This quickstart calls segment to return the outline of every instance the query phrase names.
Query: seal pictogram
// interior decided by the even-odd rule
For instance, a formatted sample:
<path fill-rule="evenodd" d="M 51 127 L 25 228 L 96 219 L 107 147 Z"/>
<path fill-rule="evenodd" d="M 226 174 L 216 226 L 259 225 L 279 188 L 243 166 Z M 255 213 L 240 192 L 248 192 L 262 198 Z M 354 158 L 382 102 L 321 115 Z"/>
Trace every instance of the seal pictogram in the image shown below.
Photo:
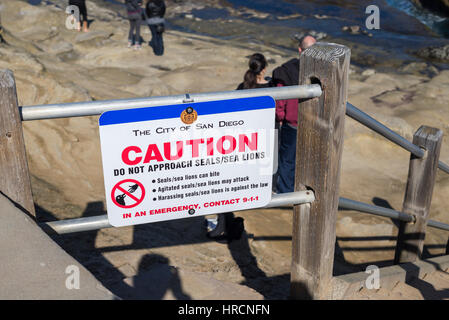
<path fill-rule="evenodd" d="M 112 201 L 119 207 L 124 208 L 132 208 L 140 204 L 143 200 L 145 196 L 145 190 L 143 186 L 139 181 L 132 179 L 127 179 L 117 183 L 112 189 L 111 194 Z"/>

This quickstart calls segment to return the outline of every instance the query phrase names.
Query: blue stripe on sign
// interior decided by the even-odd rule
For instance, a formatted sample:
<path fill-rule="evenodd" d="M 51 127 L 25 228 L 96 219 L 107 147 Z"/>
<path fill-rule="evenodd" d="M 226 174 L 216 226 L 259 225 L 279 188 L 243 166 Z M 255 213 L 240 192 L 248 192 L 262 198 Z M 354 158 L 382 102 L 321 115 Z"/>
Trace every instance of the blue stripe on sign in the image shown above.
<path fill-rule="evenodd" d="M 275 108 L 275 102 L 273 98 L 269 96 L 262 96 L 260 97 L 244 98 L 216 101 L 180 104 L 174 105 L 128 109 L 108 111 L 103 113 L 100 117 L 99 122 L 100 126 L 127 123 L 174 118 L 179 118 L 182 111 L 189 107 L 195 109 L 199 116 L 204 115 L 226 113 L 244 111 Z"/>

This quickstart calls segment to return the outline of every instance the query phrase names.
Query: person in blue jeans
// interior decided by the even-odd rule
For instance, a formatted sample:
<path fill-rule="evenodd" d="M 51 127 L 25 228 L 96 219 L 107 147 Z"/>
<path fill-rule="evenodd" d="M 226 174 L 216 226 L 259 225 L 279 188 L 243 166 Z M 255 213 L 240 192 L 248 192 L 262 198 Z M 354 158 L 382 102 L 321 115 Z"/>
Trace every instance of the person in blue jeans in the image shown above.
<path fill-rule="evenodd" d="M 130 49 L 133 45 L 135 49 L 141 49 L 141 45 L 140 26 L 142 18 L 142 10 L 141 5 L 142 7 L 143 1 L 141 0 L 125 0 L 127 11 L 128 19 L 130 23 L 130 28 L 128 36 L 128 46 Z"/>
<path fill-rule="evenodd" d="M 276 193 L 285 193 L 294 191 L 295 173 L 296 152 L 296 148 L 297 128 L 285 121 L 280 129 L 280 143 L 279 147 L 278 168 L 278 178 L 276 188 Z"/>
<path fill-rule="evenodd" d="M 153 49 L 154 54 L 159 56 L 164 54 L 164 47 L 162 35 L 165 29 L 165 21 L 164 17 L 166 9 L 165 1 L 161 0 L 150 0 L 146 2 L 145 13 L 146 22 L 148 25 L 152 34 L 152 38 L 149 44 Z"/>
<path fill-rule="evenodd" d="M 294 191 L 295 173 L 296 147 L 298 120 L 298 99 L 291 99 L 287 100 L 280 100 L 276 101 L 276 120 L 280 127 L 280 138 L 278 158 L 277 182 L 276 189 L 276 193 L 286 193 Z M 299 58 L 293 58 L 274 70 L 272 80 L 274 85 L 279 87 L 286 86 L 298 85 L 299 81 Z M 299 55 L 305 50 L 316 42 L 315 38 L 306 35 L 300 42 L 298 47 Z"/>

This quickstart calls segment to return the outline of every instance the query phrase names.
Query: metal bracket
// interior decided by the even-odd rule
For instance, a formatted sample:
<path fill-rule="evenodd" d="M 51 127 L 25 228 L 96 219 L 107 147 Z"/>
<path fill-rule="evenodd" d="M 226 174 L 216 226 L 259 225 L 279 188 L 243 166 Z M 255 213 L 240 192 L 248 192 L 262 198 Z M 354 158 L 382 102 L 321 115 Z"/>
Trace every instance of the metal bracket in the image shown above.
<path fill-rule="evenodd" d="M 187 93 L 185 99 L 181 102 L 186 103 L 193 103 L 194 101 L 194 99 L 189 96 L 191 95 Z"/>

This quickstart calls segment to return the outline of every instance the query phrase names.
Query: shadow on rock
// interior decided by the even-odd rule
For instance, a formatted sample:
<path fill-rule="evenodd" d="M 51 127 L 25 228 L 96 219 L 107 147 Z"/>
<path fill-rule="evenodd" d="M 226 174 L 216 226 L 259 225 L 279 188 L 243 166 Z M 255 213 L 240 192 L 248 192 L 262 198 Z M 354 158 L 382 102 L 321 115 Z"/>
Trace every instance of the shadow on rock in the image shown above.
<path fill-rule="evenodd" d="M 117 285 L 113 286 L 114 292 L 124 299 L 132 299 L 137 300 L 144 299 L 159 300 L 166 299 L 191 300 L 190 296 L 183 292 L 183 290 L 177 269 L 169 265 L 169 259 L 159 254 L 149 254 L 144 256 L 143 256 L 139 264 L 138 274 L 134 277 L 125 279 Z"/>
<path fill-rule="evenodd" d="M 183 292 L 177 269 L 169 265 L 169 259 L 159 254 L 148 254 L 143 256 L 139 263 L 138 271 L 136 275 L 132 277 L 127 277 L 115 266 L 104 257 L 102 249 L 96 247 L 95 243 L 99 230 L 85 232 L 72 234 L 58 235 L 45 227 L 43 229 L 66 251 L 79 262 L 85 266 L 105 287 L 118 297 L 122 299 L 143 299 L 158 300 L 166 298 L 187 300 L 191 298 Z M 88 217 L 107 214 L 102 202 L 90 202 L 86 207 L 83 213 L 82 217 Z M 48 222 L 57 218 L 52 213 L 36 205 L 36 210 L 39 216 Z"/>

